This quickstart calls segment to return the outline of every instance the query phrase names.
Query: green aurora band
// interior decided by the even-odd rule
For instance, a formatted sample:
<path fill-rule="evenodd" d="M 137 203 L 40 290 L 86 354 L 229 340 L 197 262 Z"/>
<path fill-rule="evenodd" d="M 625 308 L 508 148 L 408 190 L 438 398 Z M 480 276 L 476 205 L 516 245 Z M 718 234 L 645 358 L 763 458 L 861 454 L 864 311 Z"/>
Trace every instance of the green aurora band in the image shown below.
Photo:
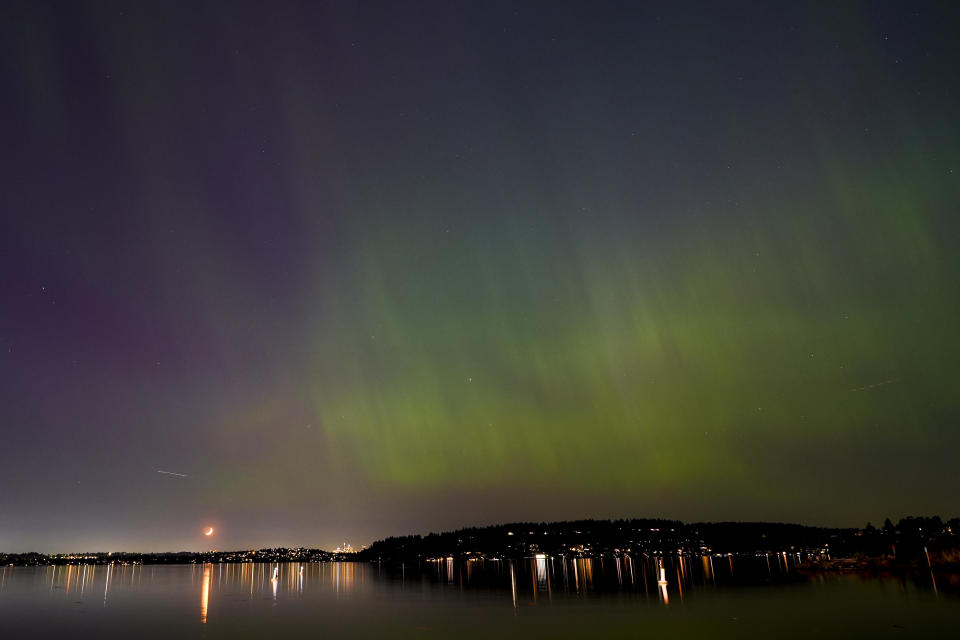
<path fill-rule="evenodd" d="M 363 238 L 352 272 L 360 303 L 356 318 L 318 340 L 315 371 L 316 412 L 335 449 L 381 485 L 418 489 L 528 486 L 565 493 L 611 492 L 640 504 L 664 492 L 699 493 L 707 499 L 730 493 L 752 500 L 806 501 L 809 512 L 820 491 L 853 495 L 859 482 L 875 483 L 885 497 L 916 490 L 879 468 L 893 460 L 923 460 L 957 419 L 955 368 L 958 354 L 958 262 L 941 202 L 958 202 L 956 185 L 919 166 L 912 172 L 865 175 L 838 167 L 827 168 L 823 182 L 833 186 L 817 200 L 758 204 L 755 211 L 703 221 L 648 239 L 641 225 L 629 229 L 585 215 L 567 218 L 543 214 L 534 228 L 520 229 L 512 223 L 532 216 L 479 214 L 476 228 L 446 229 L 441 214 L 356 231 Z M 838 467 L 863 469 L 860 481 Z"/>

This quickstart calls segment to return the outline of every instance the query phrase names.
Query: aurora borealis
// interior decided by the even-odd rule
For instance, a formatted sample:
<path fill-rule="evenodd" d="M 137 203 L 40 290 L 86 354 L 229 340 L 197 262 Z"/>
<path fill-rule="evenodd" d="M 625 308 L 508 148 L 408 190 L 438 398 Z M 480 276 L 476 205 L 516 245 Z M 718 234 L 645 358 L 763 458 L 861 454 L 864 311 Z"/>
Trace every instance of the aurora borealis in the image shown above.
<path fill-rule="evenodd" d="M 801 3 L 337 2 L 221 3 L 6 2 L 0 13 L 3 148 L 0 199 L 0 550 L 207 548 L 201 529 L 216 526 L 220 548 L 369 542 L 374 537 L 504 521 L 645 516 L 697 520 L 764 519 L 846 527 L 911 514 L 955 515 L 960 439 L 960 240 L 959 6 L 954 3 Z"/>

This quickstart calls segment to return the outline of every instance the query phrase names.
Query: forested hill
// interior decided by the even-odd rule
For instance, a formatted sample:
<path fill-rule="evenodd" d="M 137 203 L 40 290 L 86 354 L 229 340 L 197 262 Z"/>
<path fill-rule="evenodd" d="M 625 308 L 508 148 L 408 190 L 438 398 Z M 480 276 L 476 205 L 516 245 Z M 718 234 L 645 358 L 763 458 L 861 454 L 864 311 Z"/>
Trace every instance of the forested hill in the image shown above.
<path fill-rule="evenodd" d="M 684 523 L 676 520 L 654 519 L 588 520 L 553 522 L 518 522 L 429 534 L 392 537 L 374 542 L 363 554 L 368 559 L 391 559 L 470 555 L 514 557 L 538 553 L 557 555 L 589 555 L 623 552 L 766 552 L 825 550 L 835 554 L 851 554 L 915 556 L 925 547 L 942 549 L 958 547 L 959 518 L 944 522 L 939 516 L 903 518 L 896 526 L 889 520 L 879 529 L 868 523 L 863 529 L 818 527 L 787 523 L 751 522 Z"/>

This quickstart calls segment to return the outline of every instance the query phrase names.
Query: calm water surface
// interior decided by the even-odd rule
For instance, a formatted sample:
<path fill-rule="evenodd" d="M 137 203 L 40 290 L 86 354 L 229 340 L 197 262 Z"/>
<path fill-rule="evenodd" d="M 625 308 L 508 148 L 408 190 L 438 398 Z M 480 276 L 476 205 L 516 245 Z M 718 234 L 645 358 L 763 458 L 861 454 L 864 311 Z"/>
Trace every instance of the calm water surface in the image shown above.
<path fill-rule="evenodd" d="M 802 575 L 781 561 L 762 557 L 758 559 L 707 558 L 667 559 L 589 559 L 535 558 L 511 562 L 443 560 L 395 567 L 358 563 L 221 564 L 161 566 L 118 566 L 4 567 L 0 579 L 0 638 L 92 637 L 175 638 L 313 637 L 508 638 L 657 638 L 960 637 L 960 580 L 943 576 L 885 577 L 838 574 Z"/>

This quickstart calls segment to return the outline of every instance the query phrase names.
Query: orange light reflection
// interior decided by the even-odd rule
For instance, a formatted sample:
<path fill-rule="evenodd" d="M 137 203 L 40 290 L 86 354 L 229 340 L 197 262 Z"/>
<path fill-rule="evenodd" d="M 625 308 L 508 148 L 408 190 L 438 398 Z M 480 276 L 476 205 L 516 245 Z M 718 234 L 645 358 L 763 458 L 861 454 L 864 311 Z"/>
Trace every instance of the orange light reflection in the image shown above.
<path fill-rule="evenodd" d="M 209 592 L 211 581 L 211 565 L 205 563 L 202 583 L 201 598 L 201 623 L 206 624 L 208 611 L 209 597 Z"/>

